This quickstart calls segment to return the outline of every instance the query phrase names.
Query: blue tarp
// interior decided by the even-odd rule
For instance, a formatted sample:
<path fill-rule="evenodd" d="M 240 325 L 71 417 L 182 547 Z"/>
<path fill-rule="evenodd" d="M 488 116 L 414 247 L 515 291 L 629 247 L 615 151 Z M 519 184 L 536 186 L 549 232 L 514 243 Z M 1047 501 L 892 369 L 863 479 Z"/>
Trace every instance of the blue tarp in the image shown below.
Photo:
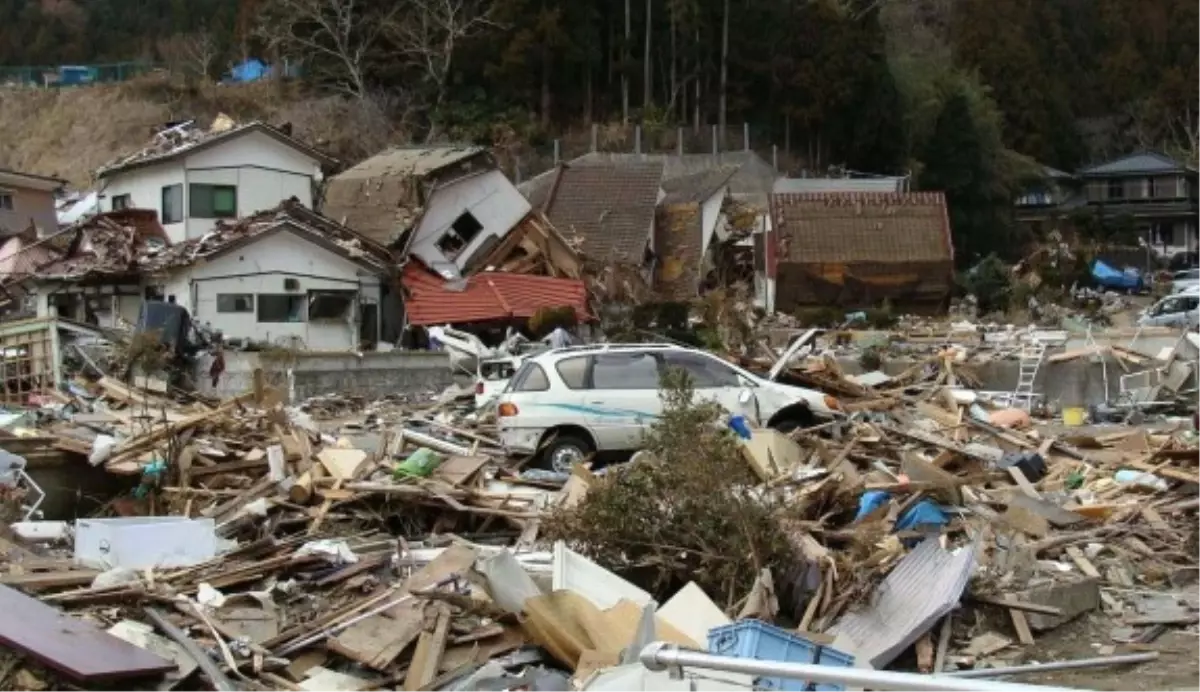
<path fill-rule="evenodd" d="M 1127 268 L 1123 271 L 1116 270 L 1100 260 L 1095 260 L 1092 270 L 1092 275 L 1097 284 L 1103 287 L 1118 290 L 1141 290 L 1143 281 L 1140 272 L 1133 268 Z"/>
<path fill-rule="evenodd" d="M 232 68 L 230 74 L 230 81 L 235 82 L 251 82 L 266 78 L 270 75 L 270 67 L 261 61 L 255 58 L 251 58 Z"/>

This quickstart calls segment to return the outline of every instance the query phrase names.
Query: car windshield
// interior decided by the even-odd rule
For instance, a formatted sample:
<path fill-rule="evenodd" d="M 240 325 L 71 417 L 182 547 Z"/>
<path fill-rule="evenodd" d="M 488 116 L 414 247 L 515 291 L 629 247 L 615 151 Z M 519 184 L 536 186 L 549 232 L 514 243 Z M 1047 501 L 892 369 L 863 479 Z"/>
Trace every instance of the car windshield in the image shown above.
<path fill-rule="evenodd" d="M 1175 280 L 1195 280 L 1200 279 L 1200 267 L 1192 269 L 1176 272 L 1175 276 Z"/>

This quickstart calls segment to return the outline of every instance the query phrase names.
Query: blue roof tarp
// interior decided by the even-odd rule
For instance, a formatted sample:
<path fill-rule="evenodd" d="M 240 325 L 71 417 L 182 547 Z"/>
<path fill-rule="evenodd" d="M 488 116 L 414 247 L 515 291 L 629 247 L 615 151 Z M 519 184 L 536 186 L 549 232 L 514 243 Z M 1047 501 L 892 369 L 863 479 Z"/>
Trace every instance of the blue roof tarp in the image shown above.
<path fill-rule="evenodd" d="M 1107 288 L 1118 290 L 1141 290 L 1143 281 L 1140 272 L 1134 268 L 1127 268 L 1123 271 L 1117 270 L 1100 260 L 1095 260 L 1092 270 L 1092 276 L 1098 285 Z"/>
<path fill-rule="evenodd" d="M 255 58 L 251 58 L 232 68 L 230 73 L 232 82 L 252 82 L 268 77 L 270 72 L 270 67 L 261 61 Z"/>

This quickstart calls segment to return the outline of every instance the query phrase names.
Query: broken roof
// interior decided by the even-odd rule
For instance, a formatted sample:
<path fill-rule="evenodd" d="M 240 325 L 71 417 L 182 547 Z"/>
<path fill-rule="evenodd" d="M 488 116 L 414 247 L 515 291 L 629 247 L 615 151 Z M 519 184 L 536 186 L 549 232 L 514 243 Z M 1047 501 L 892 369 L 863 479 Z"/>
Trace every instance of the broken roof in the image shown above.
<path fill-rule="evenodd" d="M 423 210 L 422 180 L 453 165 L 468 163 L 487 155 L 488 149 L 474 146 L 440 146 L 436 147 L 399 147 L 386 150 L 331 178 L 327 184 L 322 209 L 325 214 L 379 243 L 390 246 L 418 221 Z M 489 157 L 486 166 L 490 169 L 493 165 Z"/>
<path fill-rule="evenodd" d="M 660 161 L 622 164 L 604 163 L 560 166 L 541 202 L 543 211 L 558 231 L 566 238 L 579 240 L 584 258 L 604 262 L 617 262 L 640 265 L 654 224 L 655 212 L 658 203 L 664 164 Z"/>
<path fill-rule="evenodd" d="M 0 168 L 0 186 L 9 185 L 47 191 L 54 191 L 65 186 L 68 182 L 56 177 L 46 176 L 4 168 Z"/>
<path fill-rule="evenodd" d="M 324 166 L 336 165 L 337 160 L 302 142 L 283 130 L 259 121 L 254 121 L 242 124 L 234 124 L 227 118 L 218 117 L 212 128 L 206 130 L 195 125 L 195 121 L 188 121 L 163 129 L 154 135 L 149 145 L 138 151 L 119 158 L 99 168 L 96 172 L 96 178 L 103 178 L 113 174 L 143 166 L 170 160 L 182 155 L 199 151 L 253 132 L 261 132 L 288 146 L 303 152 Z"/>
<path fill-rule="evenodd" d="M 581 321 L 588 318 L 586 287 L 582 280 L 498 272 L 483 272 L 464 279 L 447 281 L 416 261 L 409 261 L 402 271 L 402 282 L 406 292 L 405 306 L 407 323 L 422 326 L 516 319 L 528 319 L 542 308 L 572 307 Z"/>
<path fill-rule="evenodd" d="M 791 193 L 770 195 L 770 210 L 774 229 L 785 240 L 787 251 L 780 261 L 804 263 L 841 262 L 879 262 L 883 263 L 945 261 L 953 260 L 952 242 L 944 195 L 940 192 L 894 193 L 854 193 Z"/>
<path fill-rule="evenodd" d="M 662 204 L 666 205 L 696 202 L 702 204 L 723 188 L 728 186 L 729 180 L 737 170 L 737 166 L 720 166 L 718 167 L 663 181 L 662 188 L 666 196 L 662 199 Z"/>

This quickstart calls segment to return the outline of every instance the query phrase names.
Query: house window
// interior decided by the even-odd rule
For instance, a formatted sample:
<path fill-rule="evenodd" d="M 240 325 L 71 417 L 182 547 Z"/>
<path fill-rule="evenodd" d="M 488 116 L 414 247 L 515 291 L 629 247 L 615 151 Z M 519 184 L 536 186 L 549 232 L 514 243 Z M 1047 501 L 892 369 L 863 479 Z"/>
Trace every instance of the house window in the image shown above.
<path fill-rule="evenodd" d="M 131 194 L 112 195 L 111 202 L 111 207 L 112 211 L 117 211 L 132 208 L 132 201 Z"/>
<path fill-rule="evenodd" d="M 1110 180 L 1107 184 L 1107 199 L 1112 200 L 1119 200 L 1125 198 L 1124 182 L 1121 180 Z"/>
<path fill-rule="evenodd" d="M 12 193 L 0 192 L 0 211 L 12 211 L 14 208 L 14 201 Z"/>
<path fill-rule="evenodd" d="M 308 314 L 309 320 L 348 320 L 353 314 L 354 303 L 357 293 L 353 291 L 309 291 L 308 296 Z"/>
<path fill-rule="evenodd" d="M 254 296 L 251 294 L 218 294 L 216 298 L 218 313 L 250 313 L 254 311 Z"/>
<path fill-rule="evenodd" d="M 437 247 L 449 258 L 453 259 L 483 230 L 483 226 L 471 212 L 464 212 L 451 224 L 451 228 L 438 240 Z"/>
<path fill-rule="evenodd" d="M 307 295 L 274 294 L 257 294 L 257 322 L 262 323 L 293 323 L 304 322 L 306 317 L 305 308 Z"/>
<path fill-rule="evenodd" d="M 184 221 L 183 210 L 183 193 L 182 184 L 176 184 L 163 187 L 161 193 L 161 222 L 164 224 L 178 223 Z"/>
<path fill-rule="evenodd" d="M 193 184 L 189 186 L 189 215 L 194 218 L 234 218 L 237 214 L 237 199 L 236 186 L 226 185 Z"/>

